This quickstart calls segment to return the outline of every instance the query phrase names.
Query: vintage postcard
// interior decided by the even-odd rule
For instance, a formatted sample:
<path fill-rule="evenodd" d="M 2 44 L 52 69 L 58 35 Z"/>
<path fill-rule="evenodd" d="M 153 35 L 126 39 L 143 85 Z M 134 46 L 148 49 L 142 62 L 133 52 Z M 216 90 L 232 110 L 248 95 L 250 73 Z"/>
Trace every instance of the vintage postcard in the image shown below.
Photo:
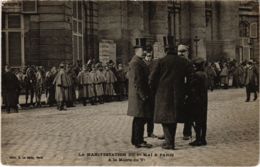
<path fill-rule="evenodd" d="M 257 166 L 259 161 L 259 0 L 212 0 L 204 1 L 186 0 L 146 1 L 136 0 L 132 1 L 64 0 L 1 0 L 1 7 L 1 161 L 2 165 L 25 165 L 116 166 Z"/>

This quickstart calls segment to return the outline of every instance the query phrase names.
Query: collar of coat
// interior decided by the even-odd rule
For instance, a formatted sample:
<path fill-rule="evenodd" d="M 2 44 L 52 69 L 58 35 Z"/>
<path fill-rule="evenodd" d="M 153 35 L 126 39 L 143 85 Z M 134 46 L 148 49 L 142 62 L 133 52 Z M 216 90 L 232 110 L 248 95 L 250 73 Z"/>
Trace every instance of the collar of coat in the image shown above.
<path fill-rule="evenodd" d="M 135 55 L 133 58 L 133 60 L 142 65 L 143 65 L 147 66 L 146 65 L 144 61 L 141 57 Z"/>

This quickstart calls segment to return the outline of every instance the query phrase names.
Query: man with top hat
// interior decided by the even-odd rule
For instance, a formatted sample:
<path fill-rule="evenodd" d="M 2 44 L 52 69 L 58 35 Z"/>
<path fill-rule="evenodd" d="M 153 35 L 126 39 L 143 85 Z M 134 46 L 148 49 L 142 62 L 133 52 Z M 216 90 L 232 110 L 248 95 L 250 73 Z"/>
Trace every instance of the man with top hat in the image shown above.
<path fill-rule="evenodd" d="M 147 143 L 144 139 L 144 126 L 147 121 L 147 117 L 148 118 L 152 116 L 152 111 L 149 110 L 148 95 L 149 97 L 148 76 L 149 72 L 147 67 L 144 61 L 143 60 L 144 56 L 143 51 L 145 43 L 145 42 L 143 38 L 138 38 L 137 40 L 136 38 L 135 54 L 132 58 L 129 64 L 129 70 L 128 74 L 129 80 L 128 108 L 127 115 L 135 117 L 133 118 L 132 129 L 132 137 L 131 141 L 133 145 L 137 148 L 143 147 L 146 148 L 151 148 L 152 146 L 153 145 Z"/>
<path fill-rule="evenodd" d="M 179 121 L 183 122 L 181 117 L 183 110 L 184 106 L 185 92 L 185 77 L 189 77 L 192 71 L 192 66 L 190 62 L 184 57 L 177 55 L 176 51 L 173 37 L 169 36 L 164 37 L 165 56 L 157 61 L 156 66 L 151 73 L 150 79 L 151 87 L 155 92 L 155 100 L 154 119 L 154 123 L 158 123 L 162 124 L 165 137 L 165 142 L 162 146 L 163 149 L 175 149 L 175 137 L 177 125 Z"/>

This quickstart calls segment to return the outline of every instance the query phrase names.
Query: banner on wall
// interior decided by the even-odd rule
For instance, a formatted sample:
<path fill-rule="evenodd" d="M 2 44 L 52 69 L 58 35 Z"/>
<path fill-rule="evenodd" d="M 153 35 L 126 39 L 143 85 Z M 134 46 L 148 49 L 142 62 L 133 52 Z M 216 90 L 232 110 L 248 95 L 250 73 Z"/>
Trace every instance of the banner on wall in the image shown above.
<path fill-rule="evenodd" d="M 153 49 L 154 59 L 156 59 L 164 57 L 164 48 L 163 44 L 159 42 L 155 42 L 153 45 Z"/>

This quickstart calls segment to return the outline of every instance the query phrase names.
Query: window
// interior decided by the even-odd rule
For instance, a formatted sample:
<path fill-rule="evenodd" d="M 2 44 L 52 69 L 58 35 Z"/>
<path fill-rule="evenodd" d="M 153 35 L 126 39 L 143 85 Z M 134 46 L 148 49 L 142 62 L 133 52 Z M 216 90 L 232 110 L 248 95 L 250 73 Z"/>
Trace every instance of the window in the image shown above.
<path fill-rule="evenodd" d="M 22 13 L 37 13 L 37 1 L 35 0 L 29 0 L 25 1 L 22 1 Z"/>
<path fill-rule="evenodd" d="M 20 15 L 8 15 L 8 28 L 21 28 L 21 19 Z"/>
<path fill-rule="evenodd" d="M 23 16 L 18 14 L 11 14 L 3 13 L 2 16 L 4 24 L 2 24 L 2 65 L 9 64 L 10 66 L 17 67 L 25 64 L 24 59 L 25 61 L 24 48 L 24 37 L 23 20 Z"/>
<path fill-rule="evenodd" d="M 240 21 L 239 28 L 240 37 L 249 37 L 249 23 L 244 21 L 242 21 L 241 23 Z"/>
<path fill-rule="evenodd" d="M 73 39 L 72 37 L 73 43 L 73 60 L 74 64 L 77 60 L 82 60 L 83 58 L 83 28 L 84 24 L 83 19 L 83 8 L 82 1 L 74 1 L 73 4 L 73 12 L 72 23 L 72 27 Z"/>

